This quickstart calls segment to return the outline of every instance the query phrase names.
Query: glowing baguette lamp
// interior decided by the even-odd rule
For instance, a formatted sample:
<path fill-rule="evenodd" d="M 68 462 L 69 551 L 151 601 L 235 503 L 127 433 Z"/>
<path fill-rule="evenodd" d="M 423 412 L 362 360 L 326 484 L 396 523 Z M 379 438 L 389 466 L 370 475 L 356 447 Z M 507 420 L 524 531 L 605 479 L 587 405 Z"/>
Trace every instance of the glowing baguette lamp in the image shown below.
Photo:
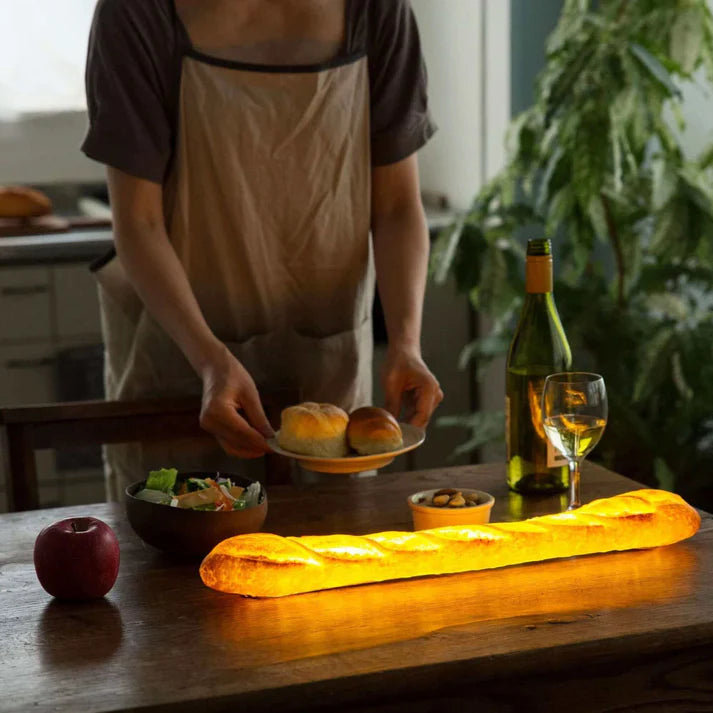
<path fill-rule="evenodd" d="M 220 591 L 254 597 L 277 597 L 325 589 L 397 579 L 480 570 L 565 557 L 668 545 L 693 536 L 700 526 L 700 515 L 679 496 L 665 491 L 645 489 L 591 502 L 574 511 L 534 518 L 521 522 L 468 526 L 453 526 L 415 532 L 385 532 L 362 536 L 336 534 L 324 536 L 283 537 L 265 532 L 236 536 L 219 543 L 205 558 L 200 567 L 200 576 L 207 586 Z"/>

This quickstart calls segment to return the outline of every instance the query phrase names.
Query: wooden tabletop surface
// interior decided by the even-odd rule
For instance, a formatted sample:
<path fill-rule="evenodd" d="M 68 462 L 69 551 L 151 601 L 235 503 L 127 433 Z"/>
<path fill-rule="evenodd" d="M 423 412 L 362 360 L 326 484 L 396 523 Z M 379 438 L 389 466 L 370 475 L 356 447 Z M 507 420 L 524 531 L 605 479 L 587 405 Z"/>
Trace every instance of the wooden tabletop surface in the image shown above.
<path fill-rule="evenodd" d="M 615 690 L 617 711 L 642 705 L 633 692 L 634 683 L 650 697 L 648 710 L 713 710 L 713 518 L 705 514 L 701 531 L 690 540 L 664 548 L 569 559 L 473 573 L 362 586 L 269 600 L 248 599 L 207 589 L 198 577 L 198 563 L 172 559 L 146 546 L 132 533 L 119 505 L 101 504 L 0 515 L 0 711 L 285 711 L 427 711 L 464 709 L 477 700 L 484 710 L 545 711 L 564 709 L 579 699 L 577 710 L 612 710 L 603 702 L 604 690 Z M 269 512 L 264 530 L 286 535 L 373 532 L 390 529 L 412 529 L 406 496 L 429 487 L 457 486 L 478 488 L 495 494 L 493 521 L 513 520 L 561 510 L 565 499 L 526 500 L 506 490 L 503 465 L 483 465 L 381 475 L 359 479 L 337 476 L 327 483 L 300 488 L 285 486 L 268 488 Z M 91 515 L 105 520 L 118 533 L 122 557 L 118 581 L 105 599 L 81 604 L 56 603 L 39 586 L 32 563 L 34 538 L 45 525 L 73 515 Z M 637 484 L 590 464 L 583 473 L 583 501 L 636 489 Z M 617 689 L 601 681 L 618 682 L 625 675 L 627 683 Z"/>

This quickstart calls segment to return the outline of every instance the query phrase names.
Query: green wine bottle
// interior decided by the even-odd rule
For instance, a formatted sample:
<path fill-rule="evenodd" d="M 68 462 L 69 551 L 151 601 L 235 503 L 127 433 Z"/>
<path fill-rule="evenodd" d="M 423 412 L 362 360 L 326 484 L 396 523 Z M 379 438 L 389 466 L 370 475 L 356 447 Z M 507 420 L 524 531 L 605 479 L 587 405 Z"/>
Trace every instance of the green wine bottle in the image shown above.
<path fill-rule="evenodd" d="M 566 459 L 553 448 L 545 434 L 542 421 L 541 400 L 545 378 L 548 374 L 570 370 L 572 360 L 571 351 L 557 311 L 553 295 L 553 276 L 551 244 L 548 239 L 528 240 L 526 264 L 526 296 L 519 322 L 509 349 L 506 371 L 506 409 L 507 473 L 508 485 L 512 490 L 525 494 L 542 494 L 565 491 L 569 485 L 569 472 Z"/>

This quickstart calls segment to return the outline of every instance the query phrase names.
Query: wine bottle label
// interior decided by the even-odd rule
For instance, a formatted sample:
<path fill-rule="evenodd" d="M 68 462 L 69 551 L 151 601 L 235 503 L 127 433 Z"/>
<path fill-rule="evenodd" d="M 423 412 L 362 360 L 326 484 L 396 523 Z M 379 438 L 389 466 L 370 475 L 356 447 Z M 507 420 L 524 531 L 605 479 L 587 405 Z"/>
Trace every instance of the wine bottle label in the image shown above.
<path fill-rule="evenodd" d="M 566 457 L 562 455 L 560 451 L 556 449 L 547 438 L 547 467 L 549 468 L 565 466 L 568 464 Z"/>
<path fill-rule="evenodd" d="M 547 293 L 553 291 L 553 264 L 551 256 L 536 256 L 528 255 L 526 262 L 526 291 L 529 293 Z"/>

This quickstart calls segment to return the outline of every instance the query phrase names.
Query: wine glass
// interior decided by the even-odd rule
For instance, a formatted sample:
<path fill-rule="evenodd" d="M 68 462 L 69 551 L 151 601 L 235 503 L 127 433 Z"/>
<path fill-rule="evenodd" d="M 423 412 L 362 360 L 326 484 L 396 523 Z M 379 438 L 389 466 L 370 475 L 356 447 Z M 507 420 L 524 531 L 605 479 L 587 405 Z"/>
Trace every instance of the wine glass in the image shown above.
<path fill-rule="evenodd" d="M 586 372 L 564 372 L 550 375 L 546 378 L 543 391 L 542 413 L 544 430 L 553 446 L 567 458 L 570 474 L 569 511 L 581 506 L 580 495 L 580 467 L 583 460 L 599 441 L 606 425 L 608 414 L 607 395 L 603 377 L 597 374 Z"/>

